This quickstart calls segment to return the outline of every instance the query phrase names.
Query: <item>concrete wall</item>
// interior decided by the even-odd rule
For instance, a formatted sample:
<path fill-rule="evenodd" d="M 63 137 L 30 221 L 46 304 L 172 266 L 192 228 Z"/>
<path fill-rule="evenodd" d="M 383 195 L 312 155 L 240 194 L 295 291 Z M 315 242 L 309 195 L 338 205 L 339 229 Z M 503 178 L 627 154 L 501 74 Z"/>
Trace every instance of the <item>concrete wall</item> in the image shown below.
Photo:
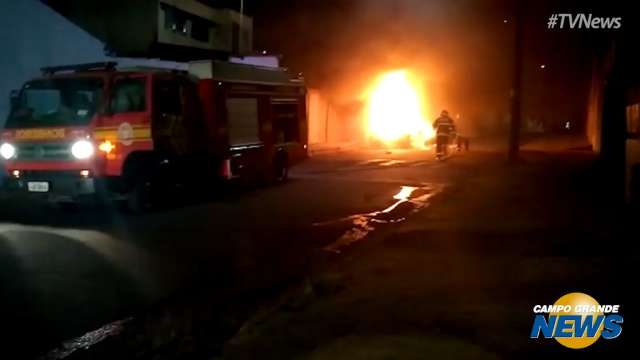
<path fill-rule="evenodd" d="M 320 91 L 316 89 L 308 89 L 307 98 L 308 133 L 308 140 L 309 144 L 320 144 L 327 143 L 329 139 L 328 131 L 328 123 L 330 118 L 335 117 L 334 113 L 330 112 L 328 101 L 322 96 Z"/>
<path fill-rule="evenodd" d="M 352 143 L 362 143 L 364 140 L 364 133 L 361 122 L 361 113 L 358 104 L 347 104 L 333 103 L 319 89 L 309 89 L 307 97 L 307 107 L 309 126 L 309 144 L 329 144 Z"/>
<path fill-rule="evenodd" d="M 242 54 L 252 52 L 252 34 L 253 22 L 251 17 L 243 16 L 234 10 L 214 8 L 195 0 L 137 0 L 133 2 L 128 0 L 90 1 L 84 0 L 41 0 L 87 32 L 106 44 L 114 55 L 137 57 L 157 57 L 176 60 L 193 60 L 213 57 L 222 58 L 235 51 Z M 166 21 L 166 14 L 176 14 L 180 12 L 180 18 L 189 20 L 190 27 L 181 20 L 178 28 L 172 29 Z M 205 25 L 208 30 L 208 41 L 194 35 L 196 27 L 204 29 Z M 233 43 L 235 34 L 237 41 Z"/>
<path fill-rule="evenodd" d="M 587 121 L 586 132 L 587 138 L 594 152 L 600 153 L 602 144 L 601 140 L 602 134 L 602 112 L 604 89 L 604 72 L 600 65 L 596 62 L 594 62 L 592 73 L 591 85 L 587 107 Z"/>
<path fill-rule="evenodd" d="M 215 25 L 210 31 L 210 38 L 209 42 L 202 42 L 175 32 L 166 29 L 164 25 L 165 11 L 161 5 L 159 7 L 157 25 L 158 42 L 168 44 L 192 47 L 196 48 L 217 50 L 225 52 L 232 52 L 233 48 L 233 32 L 232 27 L 234 23 L 239 26 L 238 49 L 238 53 L 243 54 L 252 53 L 253 23 L 252 18 L 229 9 L 216 9 L 194 0 L 161 0 L 159 4 L 166 4 L 186 12 L 211 21 Z"/>
<path fill-rule="evenodd" d="M 604 44 L 601 50 L 597 51 L 593 59 L 592 66 L 591 82 L 587 107 L 586 119 L 587 123 L 585 128 L 587 138 L 595 153 L 601 153 L 603 149 L 603 123 L 606 119 L 604 105 L 607 79 L 610 77 L 614 64 L 615 47 L 612 43 L 608 45 Z"/>

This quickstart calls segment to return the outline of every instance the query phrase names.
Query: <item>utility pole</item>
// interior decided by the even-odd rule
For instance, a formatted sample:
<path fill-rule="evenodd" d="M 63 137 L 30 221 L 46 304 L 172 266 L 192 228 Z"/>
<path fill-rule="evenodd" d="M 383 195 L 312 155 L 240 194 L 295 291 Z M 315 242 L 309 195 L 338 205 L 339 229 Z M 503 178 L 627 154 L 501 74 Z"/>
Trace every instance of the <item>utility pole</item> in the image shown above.
<path fill-rule="evenodd" d="M 517 161 L 519 153 L 522 109 L 522 96 L 523 60 L 523 5 L 521 1 L 515 0 L 515 21 L 514 48 L 513 81 L 510 93 L 511 117 L 508 148 L 508 158 L 509 162 Z"/>
<path fill-rule="evenodd" d="M 240 0 L 240 16 L 241 14 L 240 22 L 241 26 L 243 24 L 244 8 L 244 0 Z"/>
<path fill-rule="evenodd" d="M 330 104 L 328 100 L 326 105 L 325 122 L 325 143 L 329 144 L 329 122 Z"/>

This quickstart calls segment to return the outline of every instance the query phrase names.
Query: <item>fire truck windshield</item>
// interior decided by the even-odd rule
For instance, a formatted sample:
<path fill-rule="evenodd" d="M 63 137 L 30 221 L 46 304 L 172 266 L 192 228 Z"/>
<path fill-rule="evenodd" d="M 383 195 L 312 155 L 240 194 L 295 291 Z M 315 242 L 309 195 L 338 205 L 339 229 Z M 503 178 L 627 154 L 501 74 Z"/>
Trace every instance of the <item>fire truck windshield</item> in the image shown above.
<path fill-rule="evenodd" d="M 67 78 L 38 80 L 29 82 L 24 86 L 7 119 L 6 128 L 22 128 L 56 126 L 74 126 L 87 124 L 101 104 L 104 88 L 104 80 L 97 78 Z"/>

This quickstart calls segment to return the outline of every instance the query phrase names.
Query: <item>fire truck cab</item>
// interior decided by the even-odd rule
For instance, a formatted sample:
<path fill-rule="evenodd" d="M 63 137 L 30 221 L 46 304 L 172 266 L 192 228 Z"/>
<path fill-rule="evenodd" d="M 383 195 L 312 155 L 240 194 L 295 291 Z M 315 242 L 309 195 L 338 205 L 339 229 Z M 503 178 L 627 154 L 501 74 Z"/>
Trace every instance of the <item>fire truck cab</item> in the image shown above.
<path fill-rule="evenodd" d="M 0 155 L 8 172 L 7 190 L 37 196 L 44 196 L 53 201 L 75 201 L 82 197 L 107 194 L 115 199 L 126 200 L 131 210 L 138 212 L 150 208 L 169 191 L 179 185 L 197 184 L 206 192 L 226 179 L 252 179 L 276 182 L 286 180 L 289 166 L 306 157 L 306 124 L 305 87 L 301 80 L 290 78 L 282 69 L 263 69 L 252 66 L 205 61 L 188 65 L 192 72 L 147 68 L 118 68 L 116 63 L 100 63 L 44 68 L 42 76 L 27 82 L 12 100 L 12 108 L 1 135 Z"/>

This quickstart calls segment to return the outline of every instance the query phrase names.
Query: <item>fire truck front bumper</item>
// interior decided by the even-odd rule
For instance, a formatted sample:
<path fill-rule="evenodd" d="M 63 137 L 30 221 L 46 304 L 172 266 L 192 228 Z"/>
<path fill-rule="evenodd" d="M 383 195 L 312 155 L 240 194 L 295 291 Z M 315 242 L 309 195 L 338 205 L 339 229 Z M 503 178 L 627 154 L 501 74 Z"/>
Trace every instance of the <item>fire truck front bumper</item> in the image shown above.
<path fill-rule="evenodd" d="M 77 171 L 21 171 L 18 173 L 10 173 L 4 184 L 5 190 L 11 194 L 25 194 L 31 196 L 45 198 L 52 201 L 76 201 L 83 197 L 95 195 L 101 187 L 101 179 L 92 177 L 90 173 Z"/>

